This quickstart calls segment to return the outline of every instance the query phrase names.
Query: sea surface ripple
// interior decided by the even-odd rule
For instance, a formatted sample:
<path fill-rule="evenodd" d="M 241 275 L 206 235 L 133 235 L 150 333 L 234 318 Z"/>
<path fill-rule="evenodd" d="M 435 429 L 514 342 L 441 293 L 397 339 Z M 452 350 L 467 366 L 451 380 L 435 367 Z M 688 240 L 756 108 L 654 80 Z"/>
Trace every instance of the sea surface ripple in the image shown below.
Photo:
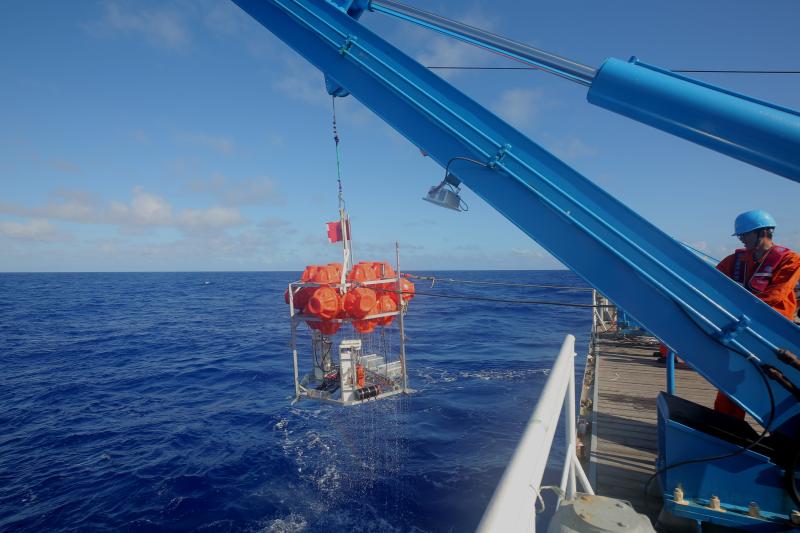
<path fill-rule="evenodd" d="M 412 302 L 406 320 L 409 381 L 417 393 L 345 409 L 306 401 L 290 406 L 293 391 L 288 312 L 282 292 L 299 274 L 287 272 L 129 273 L 0 274 L 0 403 L 0 531 L 46 531 L 470 531 L 474 530 L 531 413 L 565 333 L 576 334 L 580 380 L 592 315 L 588 309 L 435 298 L 419 294 Z M 590 304 L 590 292 L 419 281 L 417 291 L 506 299 L 540 299 Z M 443 278 L 586 286 L 567 271 L 418 272 Z M 546 475 L 552 482 L 561 459 L 557 455 Z"/>

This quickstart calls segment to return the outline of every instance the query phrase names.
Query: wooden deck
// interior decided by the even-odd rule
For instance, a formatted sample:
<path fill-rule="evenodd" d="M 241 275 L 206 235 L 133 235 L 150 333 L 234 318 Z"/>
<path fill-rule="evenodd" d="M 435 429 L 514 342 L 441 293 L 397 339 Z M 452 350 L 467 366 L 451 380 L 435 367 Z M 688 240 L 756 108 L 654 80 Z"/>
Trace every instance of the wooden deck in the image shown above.
<path fill-rule="evenodd" d="M 655 339 L 648 337 L 624 338 L 610 334 L 598 337 L 597 342 L 592 421 L 592 435 L 589 472 L 590 480 L 597 494 L 627 500 L 640 512 L 646 514 L 654 521 L 659 512 L 660 500 L 652 496 L 645 501 L 644 484 L 653 473 L 657 450 L 656 397 L 659 391 L 666 390 L 666 367 L 652 353 L 658 349 Z M 713 406 L 716 390 L 703 378 L 691 369 L 677 367 L 675 377 L 677 395 L 702 405 Z"/>

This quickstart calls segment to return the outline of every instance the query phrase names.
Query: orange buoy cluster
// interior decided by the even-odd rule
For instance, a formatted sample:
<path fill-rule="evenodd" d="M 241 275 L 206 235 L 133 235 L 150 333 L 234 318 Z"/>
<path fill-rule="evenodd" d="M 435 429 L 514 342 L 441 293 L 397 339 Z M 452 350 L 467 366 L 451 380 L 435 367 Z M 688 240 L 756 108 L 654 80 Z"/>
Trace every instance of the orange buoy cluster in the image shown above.
<path fill-rule="evenodd" d="M 301 277 L 301 283 L 315 283 L 321 286 L 299 288 L 293 295 L 294 308 L 317 317 L 322 321 L 308 321 L 309 326 L 327 335 L 332 335 L 339 330 L 341 323 L 332 319 L 351 318 L 354 328 L 360 333 L 371 333 L 378 325 L 385 326 L 391 324 L 394 319 L 394 315 L 365 319 L 369 316 L 397 311 L 399 304 L 396 282 L 363 284 L 397 276 L 388 262 L 370 262 L 362 261 L 352 267 L 346 276 L 347 291 L 342 295 L 338 288 L 341 280 L 342 266 L 339 262 L 326 265 L 311 265 L 306 267 Z M 404 277 L 400 281 L 403 302 L 407 302 L 414 297 L 414 284 Z M 289 303 L 289 289 L 285 293 L 285 302 Z"/>

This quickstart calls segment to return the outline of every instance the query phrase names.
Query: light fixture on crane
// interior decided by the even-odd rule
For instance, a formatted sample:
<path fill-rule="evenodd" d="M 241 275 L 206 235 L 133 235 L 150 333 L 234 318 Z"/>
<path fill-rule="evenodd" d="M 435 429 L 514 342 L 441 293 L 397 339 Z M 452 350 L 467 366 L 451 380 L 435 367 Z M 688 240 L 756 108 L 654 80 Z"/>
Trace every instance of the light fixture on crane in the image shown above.
<path fill-rule="evenodd" d="M 443 180 L 438 185 L 431 187 L 427 194 L 423 199 L 436 205 L 456 211 L 467 211 L 469 206 L 460 198 L 460 187 L 461 181 L 451 173 L 448 172 Z"/>

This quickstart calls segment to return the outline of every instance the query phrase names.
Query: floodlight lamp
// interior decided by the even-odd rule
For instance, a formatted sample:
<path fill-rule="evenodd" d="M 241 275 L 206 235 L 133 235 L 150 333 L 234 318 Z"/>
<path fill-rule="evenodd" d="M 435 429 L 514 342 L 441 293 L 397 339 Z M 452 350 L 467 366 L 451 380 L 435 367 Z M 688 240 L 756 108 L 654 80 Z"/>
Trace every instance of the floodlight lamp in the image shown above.
<path fill-rule="evenodd" d="M 443 181 L 437 185 L 430 188 L 427 194 L 423 199 L 438 206 L 457 211 L 468 211 L 467 204 L 460 198 L 460 180 L 453 175 L 448 173 Z"/>

